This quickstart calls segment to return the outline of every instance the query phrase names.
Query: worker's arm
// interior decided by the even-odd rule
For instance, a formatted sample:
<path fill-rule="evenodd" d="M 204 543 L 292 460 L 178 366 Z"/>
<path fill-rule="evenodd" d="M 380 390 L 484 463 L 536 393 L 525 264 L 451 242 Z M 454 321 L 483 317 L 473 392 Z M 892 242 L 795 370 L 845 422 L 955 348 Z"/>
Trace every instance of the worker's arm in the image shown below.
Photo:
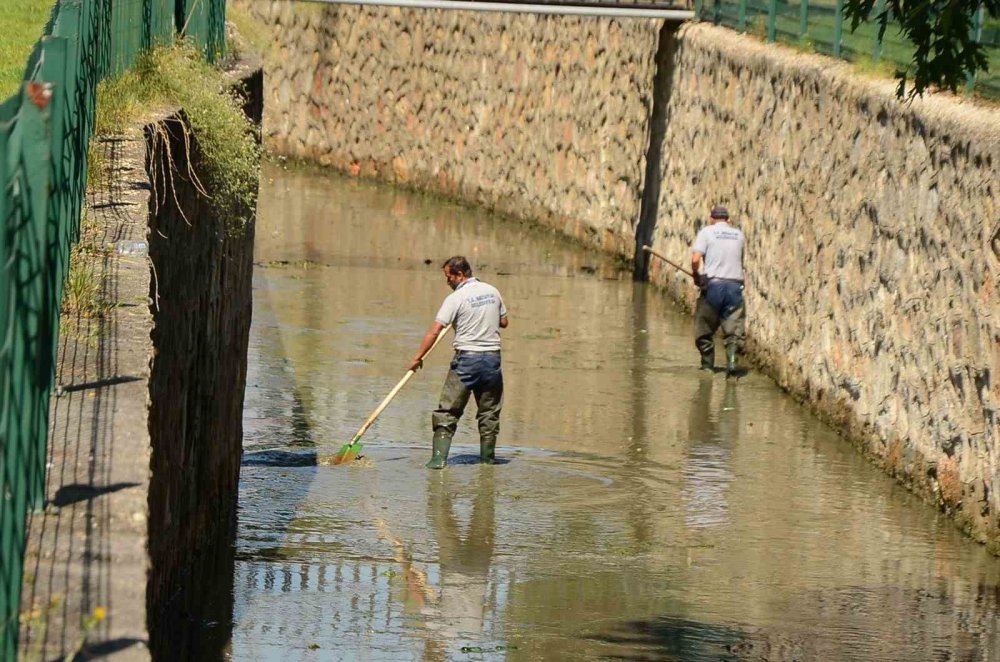
<path fill-rule="evenodd" d="M 699 287 L 701 286 L 701 265 L 703 260 L 703 256 L 700 252 L 692 251 L 691 264 L 691 270 L 694 284 Z"/>
<path fill-rule="evenodd" d="M 508 317 L 506 316 L 502 316 L 499 321 L 499 326 L 502 330 L 503 329 L 507 328 L 509 323 L 508 321 Z"/>
<path fill-rule="evenodd" d="M 408 366 L 408 370 L 412 370 L 416 371 L 422 367 L 422 360 L 425 354 L 430 350 L 438 336 L 446 326 L 436 321 L 435 321 L 429 329 L 422 340 L 417 353 Z"/>

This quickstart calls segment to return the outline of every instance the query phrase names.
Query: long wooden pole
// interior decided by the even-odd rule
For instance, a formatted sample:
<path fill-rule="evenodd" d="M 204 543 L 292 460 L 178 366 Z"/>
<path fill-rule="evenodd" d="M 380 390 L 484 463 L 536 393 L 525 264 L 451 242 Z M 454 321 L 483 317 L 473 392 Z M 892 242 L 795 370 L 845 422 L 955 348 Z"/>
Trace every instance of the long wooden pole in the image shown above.
<path fill-rule="evenodd" d="M 352 440 L 352 444 L 358 440 L 367 430 L 398 393 L 415 374 L 415 370 L 410 369 L 376 408 L 371 414 L 358 431 Z M 421 356 L 421 360 L 427 357 L 434 349 L 451 328 L 449 324 L 440 332 L 431 347 Z"/>
<path fill-rule="evenodd" d="M 693 278 L 693 274 L 688 270 L 669 259 L 654 249 L 647 245 L 643 245 L 643 250 L 660 259 L 687 275 Z"/>

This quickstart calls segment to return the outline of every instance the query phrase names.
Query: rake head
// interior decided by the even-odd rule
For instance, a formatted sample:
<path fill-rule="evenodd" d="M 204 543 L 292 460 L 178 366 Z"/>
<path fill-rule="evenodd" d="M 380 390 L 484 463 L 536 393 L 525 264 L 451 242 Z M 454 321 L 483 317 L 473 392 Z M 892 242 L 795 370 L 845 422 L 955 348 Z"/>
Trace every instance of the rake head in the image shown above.
<path fill-rule="evenodd" d="M 359 442 L 353 442 L 344 445 L 331 459 L 329 464 L 336 465 L 346 464 L 355 461 L 364 445 Z"/>

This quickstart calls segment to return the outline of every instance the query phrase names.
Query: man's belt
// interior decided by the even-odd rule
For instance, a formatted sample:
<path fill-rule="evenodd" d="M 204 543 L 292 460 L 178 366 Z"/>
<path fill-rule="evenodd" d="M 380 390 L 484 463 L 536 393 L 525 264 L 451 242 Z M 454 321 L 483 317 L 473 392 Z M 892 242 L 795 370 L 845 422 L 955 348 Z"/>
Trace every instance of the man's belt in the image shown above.
<path fill-rule="evenodd" d="M 743 280 L 725 278 L 717 277 L 708 277 L 707 280 L 709 282 L 717 281 L 721 282 L 725 282 L 734 283 L 742 285 L 745 284 Z"/>

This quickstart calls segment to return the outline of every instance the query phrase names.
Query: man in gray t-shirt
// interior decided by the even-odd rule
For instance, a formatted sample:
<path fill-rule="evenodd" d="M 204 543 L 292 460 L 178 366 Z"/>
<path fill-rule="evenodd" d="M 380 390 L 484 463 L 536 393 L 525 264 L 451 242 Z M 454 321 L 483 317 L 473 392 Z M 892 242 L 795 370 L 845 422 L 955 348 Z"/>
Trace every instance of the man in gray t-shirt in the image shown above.
<path fill-rule="evenodd" d="M 742 349 L 745 335 L 745 306 L 743 296 L 743 269 L 742 260 L 745 238 L 742 232 L 729 224 L 729 214 L 725 207 L 715 206 L 710 213 L 712 223 L 701 230 L 691 248 L 692 256 L 691 266 L 695 284 L 702 290 L 695 309 L 695 343 L 701 355 L 701 368 L 714 372 L 714 336 L 721 324 L 725 339 L 727 358 L 727 375 L 736 375 L 737 356 Z"/>
<path fill-rule="evenodd" d="M 443 269 L 447 283 L 454 290 L 444 301 L 408 369 L 415 370 L 422 366 L 421 358 L 446 326 L 452 325 L 455 333 L 453 345 L 455 352 L 441 395 L 438 407 L 432 415 L 433 436 L 432 457 L 426 466 L 435 469 L 444 468 L 454 433 L 471 394 L 476 397 L 481 459 L 485 463 L 494 462 L 496 440 L 499 430 L 499 419 L 503 398 L 503 382 L 500 351 L 500 330 L 508 326 L 507 310 L 497 289 L 474 278 L 468 261 L 463 256 L 455 256 L 444 262 Z"/>

